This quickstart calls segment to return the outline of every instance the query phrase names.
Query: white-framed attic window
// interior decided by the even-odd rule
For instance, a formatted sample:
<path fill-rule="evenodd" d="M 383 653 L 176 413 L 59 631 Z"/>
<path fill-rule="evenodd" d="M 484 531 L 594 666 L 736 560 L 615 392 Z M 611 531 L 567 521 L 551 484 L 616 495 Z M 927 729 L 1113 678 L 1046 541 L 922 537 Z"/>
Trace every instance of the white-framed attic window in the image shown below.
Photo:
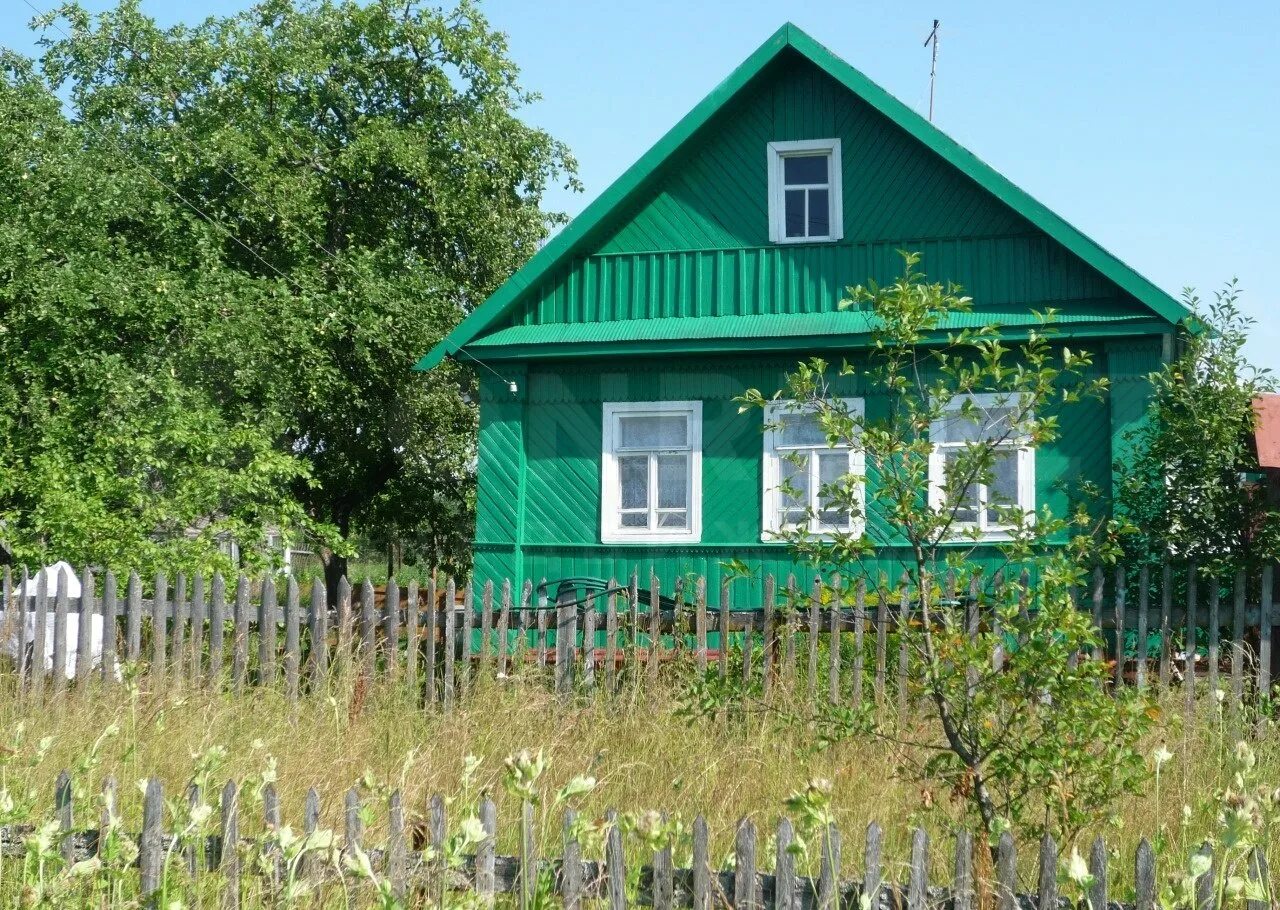
<path fill-rule="evenodd" d="M 768 198 L 770 241 L 777 243 L 801 243 L 839 240 L 843 237 L 841 147 L 839 138 L 768 143 Z"/>
<path fill-rule="evenodd" d="M 603 408 L 601 539 L 603 543 L 659 543 L 698 542 L 701 536 L 701 453 L 702 403 L 698 401 L 662 401 L 658 402 L 605 402 Z"/>
<path fill-rule="evenodd" d="M 955 532 L 977 532 L 985 538 L 1001 539 L 1014 527 L 1006 521 L 1009 507 L 1017 506 L 1030 522 L 1035 516 L 1035 451 L 1012 423 L 1017 419 L 1024 424 L 1033 418 L 1030 413 L 1019 413 L 1022 406 L 1018 396 L 1010 393 L 981 393 L 956 396 L 944 408 L 945 417 L 931 423 L 930 438 L 933 448 L 929 463 L 930 505 L 936 510 L 955 508 Z M 972 483 L 961 493 L 958 503 L 944 502 L 947 471 L 957 460 L 966 447 L 975 443 L 993 443 L 994 449 L 991 483 Z"/>
<path fill-rule="evenodd" d="M 864 525 L 862 512 L 865 507 L 865 481 L 859 483 L 857 493 L 859 515 L 855 516 L 823 495 L 823 490 L 848 475 L 865 476 L 865 453 L 859 446 L 831 446 L 814 407 L 780 399 L 766 404 L 763 465 L 763 517 L 762 540 L 774 540 L 781 532 L 802 529 L 814 536 L 829 536 L 836 533 L 860 534 Z M 838 399 L 848 416 L 860 419 L 864 414 L 864 401 L 859 398 Z"/>

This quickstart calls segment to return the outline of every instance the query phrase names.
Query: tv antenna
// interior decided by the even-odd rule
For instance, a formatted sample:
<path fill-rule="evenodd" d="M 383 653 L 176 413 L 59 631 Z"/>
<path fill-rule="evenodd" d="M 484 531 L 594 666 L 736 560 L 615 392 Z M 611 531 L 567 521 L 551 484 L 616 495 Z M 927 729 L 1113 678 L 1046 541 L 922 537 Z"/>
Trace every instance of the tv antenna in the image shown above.
<path fill-rule="evenodd" d="M 936 67 L 938 52 L 940 21 L 934 18 L 932 30 L 922 46 L 927 47 L 932 43 L 932 53 L 930 77 L 928 117 L 929 121 L 933 120 L 934 106 L 934 90 L 936 78 Z"/>

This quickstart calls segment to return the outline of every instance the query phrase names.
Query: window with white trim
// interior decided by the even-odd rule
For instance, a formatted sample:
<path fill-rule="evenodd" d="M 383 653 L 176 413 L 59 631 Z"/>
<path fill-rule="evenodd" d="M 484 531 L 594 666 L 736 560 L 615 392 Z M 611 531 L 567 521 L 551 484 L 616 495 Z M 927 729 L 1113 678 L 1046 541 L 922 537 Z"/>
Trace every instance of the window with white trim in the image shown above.
<path fill-rule="evenodd" d="M 763 539 L 767 540 L 784 531 L 802 529 L 815 536 L 844 532 L 855 533 L 863 526 L 861 515 L 855 516 L 823 492 L 849 474 L 860 477 L 864 474 L 865 457 L 862 448 L 846 445 L 831 446 L 814 408 L 789 401 L 773 401 L 765 406 Z M 861 418 L 864 412 L 862 399 L 839 399 L 850 417 Z M 859 483 L 858 494 L 859 513 L 864 504 L 864 490 Z"/>
<path fill-rule="evenodd" d="M 959 531 L 976 530 L 985 535 L 999 536 L 1011 530 L 1008 510 L 1015 506 L 1030 518 L 1034 518 L 1035 506 L 1034 451 L 1013 423 L 1019 419 L 1024 423 L 1032 418 L 1030 414 L 1020 414 L 1021 404 L 1016 394 L 984 393 L 958 396 L 948 403 L 944 417 L 931 423 L 930 437 L 933 447 L 929 469 L 931 506 L 936 509 L 955 509 L 955 528 Z M 944 503 L 947 471 L 953 469 L 966 446 L 989 443 L 994 447 L 989 483 L 970 483 L 959 494 L 959 502 Z"/>
<path fill-rule="evenodd" d="M 693 542 L 701 539 L 701 402 L 693 401 L 604 403 L 603 409 L 602 505 L 601 542 Z"/>
<path fill-rule="evenodd" d="M 839 138 L 784 142 L 770 142 L 767 147 L 770 238 L 775 243 L 834 241 L 842 238 L 842 176 Z"/>

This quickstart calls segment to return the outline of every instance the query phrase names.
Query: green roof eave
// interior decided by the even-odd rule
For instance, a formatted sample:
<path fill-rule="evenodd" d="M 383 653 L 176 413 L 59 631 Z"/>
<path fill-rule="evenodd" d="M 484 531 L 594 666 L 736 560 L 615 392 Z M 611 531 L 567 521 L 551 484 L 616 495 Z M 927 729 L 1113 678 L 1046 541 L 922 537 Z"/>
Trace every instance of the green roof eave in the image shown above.
<path fill-rule="evenodd" d="M 1179 302 L 996 171 L 943 132 L 793 24 L 783 25 L 597 198 L 415 365 L 416 370 L 428 370 L 490 328 L 521 296 L 567 258 L 576 254 L 608 215 L 647 185 L 671 156 L 774 59 L 789 49 L 799 53 L 1080 258 L 1168 323 L 1178 324 L 1190 313 Z"/>
<path fill-rule="evenodd" d="M 468 356 L 481 360 L 539 359 L 623 355 L 718 354 L 778 352 L 802 353 L 865 347 L 873 343 L 873 321 L 867 312 L 846 311 L 829 313 L 748 315 L 712 317 L 669 317 L 613 323 L 549 324 L 507 327 L 468 345 Z M 1047 328 L 1031 313 L 997 313 L 977 311 L 957 315 L 926 336 L 926 343 L 943 343 L 951 333 L 989 323 L 999 324 L 998 337 L 1010 341 L 1024 340 L 1033 332 L 1050 331 L 1056 339 L 1081 339 L 1125 337 L 1166 333 L 1171 327 L 1162 320 L 1144 316 L 1073 314 L 1060 316 Z"/>

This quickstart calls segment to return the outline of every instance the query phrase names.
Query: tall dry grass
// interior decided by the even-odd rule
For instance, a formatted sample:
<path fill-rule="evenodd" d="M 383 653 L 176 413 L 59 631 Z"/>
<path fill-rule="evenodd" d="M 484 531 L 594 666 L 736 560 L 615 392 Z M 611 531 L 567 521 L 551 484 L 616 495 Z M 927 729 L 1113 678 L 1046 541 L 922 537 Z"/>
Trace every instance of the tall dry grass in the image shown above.
<path fill-rule="evenodd" d="M 484 684 L 451 714 L 421 708 L 403 688 L 334 678 L 326 691 L 305 696 L 295 708 L 276 691 L 251 690 L 240 697 L 189 687 L 148 693 L 145 683 L 74 692 L 36 704 L 18 695 L 6 674 L 0 698 L 0 769 L 9 792 L 29 794 L 40 805 L 52 805 L 55 776 L 70 768 L 90 793 L 111 773 L 126 787 L 142 777 L 158 776 L 173 795 L 189 781 L 196 758 L 222 746 L 227 756 L 214 778 L 251 779 L 273 768 L 286 822 L 299 825 L 306 789 L 315 787 L 322 798 L 324 823 L 340 831 L 344 792 L 363 781 L 369 793 L 398 786 L 411 815 L 424 810 L 431 794 L 458 797 L 464 763 L 478 758 L 473 789 L 489 791 L 498 803 L 502 850 L 514 851 L 517 808 L 500 785 L 504 757 L 522 748 L 541 749 L 549 760 L 548 791 L 585 772 L 600 782 L 583 807 L 585 812 L 660 810 L 688 821 L 701 812 L 709 822 L 715 859 L 729 856 L 738 819 L 751 818 L 768 831 L 775 824 L 787 797 L 812 777 L 829 779 L 851 874 L 861 867 L 862 830 L 873 819 L 884 828 L 890 873 L 908 857 L 910 828 L 920 825 L 933 832 L 935 870 L 945 876 L 956 807 L 928 782 L 900 772 L 924 756 L 912 748 L 859 738 L 816 752 L 807 730 L 781 727 L 773 715 L 709 719 L 682 717 L 674 685 L 623 689 L 618 695 L 563 704 L 539 681 L 517 678 Z M 1188 717 L 1180 692 L 1164 701 L 1156 731 L 1141 744 L 1148 756 L 1165 746 L 1174 756 L 1141 793 L 1122 800 L 1078 842 L 1083 854 L 1094 834 L 1104 834 L 1117 861 L 1112 884 L 1125 889 L 1138 840 L 1164 829 L 1172 850 L 1190 852 L 1214 820 L 1208 797 L 1229 783 L 1225 770 L 1235 727 L 1209 697 Z M 1255 743 L 1261 768 L 1272 768 L 1280 786 L 1280 736 L 1269 722 Z M 1033 881 L 1034 847 L 1020 851 L 1029 886 Z M 123 799 L 125 814 L 137 823 L 139 799 Z"/>

